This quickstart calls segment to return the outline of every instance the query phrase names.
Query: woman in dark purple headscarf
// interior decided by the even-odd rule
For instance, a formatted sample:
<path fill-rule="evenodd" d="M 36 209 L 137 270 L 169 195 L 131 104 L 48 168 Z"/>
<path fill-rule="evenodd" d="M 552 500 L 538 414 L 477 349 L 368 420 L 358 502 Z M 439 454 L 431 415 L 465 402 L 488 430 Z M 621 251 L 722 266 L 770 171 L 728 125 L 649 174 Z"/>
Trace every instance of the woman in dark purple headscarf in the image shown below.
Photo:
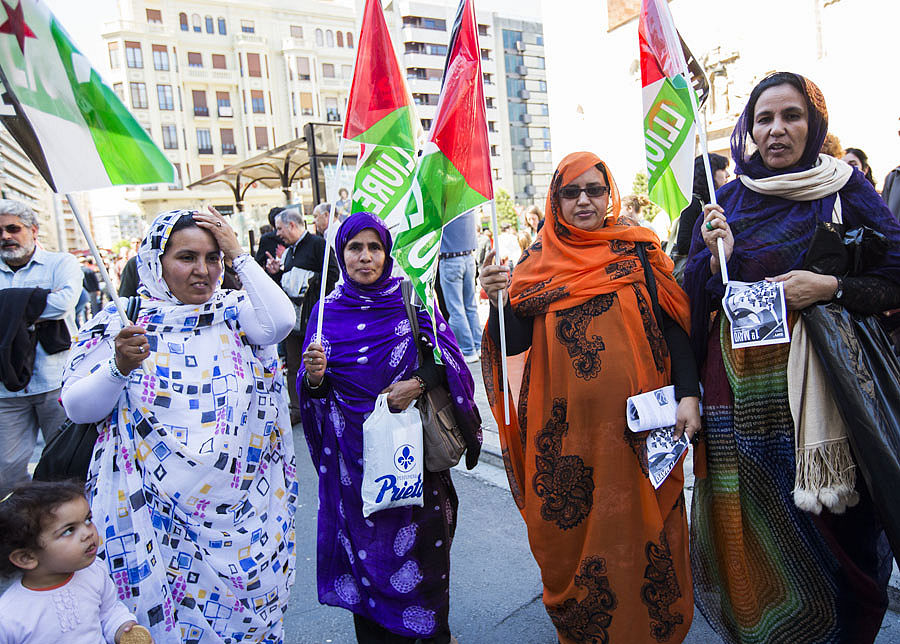
<path fill-rule="evenodd" d="M 720 312 L 724 289 L 716 249 L 717 238 L 724 240 L 729 279 L 750 282 L 767 279 L 784 282 L 786 306 L 792 313 L 815 303 L 834 301 L 852 311 L 870 314 L 900 305 L 900 228 L 864 175 L 841 161 L 818 154 L 829 126 L 824 98 L 814 83 L 796 74 L 782 72 L 770 75 L 755 87 L 730 139 L 737 178 L 716 192 L 721 206 L 707 206 L 695 225 L 684 286 L 692 301 L 692 338 L 705 390 L 703 438 L 695 457 L 696 478 L 692 508 L 691 549 L 696 604 L 725 642 L 870 643 L 875 639 L 887 605 L 887 584 L 891 569 L 891 551 L 862 477 L 845 487 L 820 484 L 823 478 L 851 476 L 854 467 L 846 440 L 806 443 L 807 436 L 795 432 L 788 393 L 789 344 L 733 349 L 728 321 Z M 801 270 L 818 222 L 836 221 L 838 215 L 848 229 L 864 225 L 884 233 L 893 244 L 879 265 L 858 276 L 840 278 Z M 803 476 L 814 470 L 821 478 Z"/>
<path fill-rule="evenodd" d="M 442 348 L 444 366 L 427 359 L 420 365 L 401 293 L 401 278 L 391 277 L 391 235 L 380 220 L 369 213 L 357 213 L 348 218 L 338 230 L 336 249 L 344 280 L 324 301 L 323 337 L 312 342 L 315 331 L 311 324 L 305 341 L 304 376 L 298 383 L 303 425 L 319 478 L 318 545 L 317 573 L 319 602 L 353 611 L 358 642 L 412 643 L 418 640 L 435 644 L 452 642 L 448 621 L 449 603 L 449 551 L 456 524 L 457 498 L 449 472 L 424 472 L 424 507 L 409 506 L 384 510 L 362 517 L 363 425 L 380 393 L 387 392 L 391 408 L 405 408 L 423 392 L 442 382 L 448 386 L 467 445 L 466 460 L 469 469 L 476 465 L 481 443 L 480 417 L 474 402 L 474 383 L 449 327 L 438 312 L 436 334 L 428 313 L 419 310 L 418 321 L 424 339 Z"/>

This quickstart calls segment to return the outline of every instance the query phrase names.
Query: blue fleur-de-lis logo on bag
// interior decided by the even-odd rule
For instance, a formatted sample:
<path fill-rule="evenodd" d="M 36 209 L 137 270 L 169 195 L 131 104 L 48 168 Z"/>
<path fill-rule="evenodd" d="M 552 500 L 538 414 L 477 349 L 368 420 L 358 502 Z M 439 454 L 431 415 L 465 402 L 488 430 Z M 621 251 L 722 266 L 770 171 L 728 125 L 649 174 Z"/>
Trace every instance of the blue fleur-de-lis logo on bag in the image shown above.
<path fill-rule="evenodd" d="M 398 448 L 395 453 L 395 465 L 400 472 L 409 472 L 415 464 L 415 458 L 412 446 L 405 444 Z"/>

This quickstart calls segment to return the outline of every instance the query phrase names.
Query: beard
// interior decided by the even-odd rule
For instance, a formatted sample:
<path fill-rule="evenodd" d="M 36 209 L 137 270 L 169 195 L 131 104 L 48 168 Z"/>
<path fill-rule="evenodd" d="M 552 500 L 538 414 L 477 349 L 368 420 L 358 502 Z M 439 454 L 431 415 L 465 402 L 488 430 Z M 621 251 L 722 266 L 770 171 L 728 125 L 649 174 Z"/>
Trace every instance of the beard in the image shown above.
<path fill-rule="evenodd" d="M 7 262 L 19 263 L 28 258 L 32 255 L 35 249 L 34 243 L 27 246 L 17 245 L 6 247 L 0 247 L 0 258 Z"/>

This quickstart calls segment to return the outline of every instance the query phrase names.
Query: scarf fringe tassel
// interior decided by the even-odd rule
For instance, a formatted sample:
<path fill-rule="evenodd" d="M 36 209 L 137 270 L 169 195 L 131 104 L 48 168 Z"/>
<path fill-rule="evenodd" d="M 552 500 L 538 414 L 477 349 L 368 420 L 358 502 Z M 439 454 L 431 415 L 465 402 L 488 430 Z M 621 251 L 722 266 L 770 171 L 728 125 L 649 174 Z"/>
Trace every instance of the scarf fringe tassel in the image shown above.
<path fill-rule="evenodd" d="M 856 467 L 848 441 L 844 439 L 801 450 L 797 450 L 794 501 L 798 508 L 819 515 L 823 507 L 835 514 L 843 514 L 847 507 L 854 507 L 859 501 L 859 493 L 855 490 L 856 480 Z"/>

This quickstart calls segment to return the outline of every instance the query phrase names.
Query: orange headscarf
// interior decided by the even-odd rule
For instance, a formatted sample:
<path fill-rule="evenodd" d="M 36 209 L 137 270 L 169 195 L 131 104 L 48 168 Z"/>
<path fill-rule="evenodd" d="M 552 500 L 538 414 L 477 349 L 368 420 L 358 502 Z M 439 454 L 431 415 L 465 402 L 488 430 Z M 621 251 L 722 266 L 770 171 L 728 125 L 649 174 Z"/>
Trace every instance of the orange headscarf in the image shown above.
<path fill-rule="evenodd" d="M 672 277 L 673 263 L 661 250 L 659 239 L 652 230 L 620 220 L 620 195 L 612 174 L 600 158 L 590 152 L 577 152 L 568 155 L 561 161 L 552 179 L 546 202 L 546 220 L 535 242 L 522 256 L 516 266 L 510 290 L 511 305 L 518 314 L 531 315 L 567 309 L 587 301 L 598 295 L 613 292 L 632 282 L 644 281 L 643 266 L 633 257 L 634 243 L 648 242 L 648 255 L 656 277 L 659 301 L 662 308 L 687 331 L 689 324 L 689 310 L 687 297 Z M 593 231 L 585 231 L 565 223 L 561 213 L 558 191 L 589 169 L 598 166 L 602 167 L 609 181 L 609 207 L 604 227 Z"/>

